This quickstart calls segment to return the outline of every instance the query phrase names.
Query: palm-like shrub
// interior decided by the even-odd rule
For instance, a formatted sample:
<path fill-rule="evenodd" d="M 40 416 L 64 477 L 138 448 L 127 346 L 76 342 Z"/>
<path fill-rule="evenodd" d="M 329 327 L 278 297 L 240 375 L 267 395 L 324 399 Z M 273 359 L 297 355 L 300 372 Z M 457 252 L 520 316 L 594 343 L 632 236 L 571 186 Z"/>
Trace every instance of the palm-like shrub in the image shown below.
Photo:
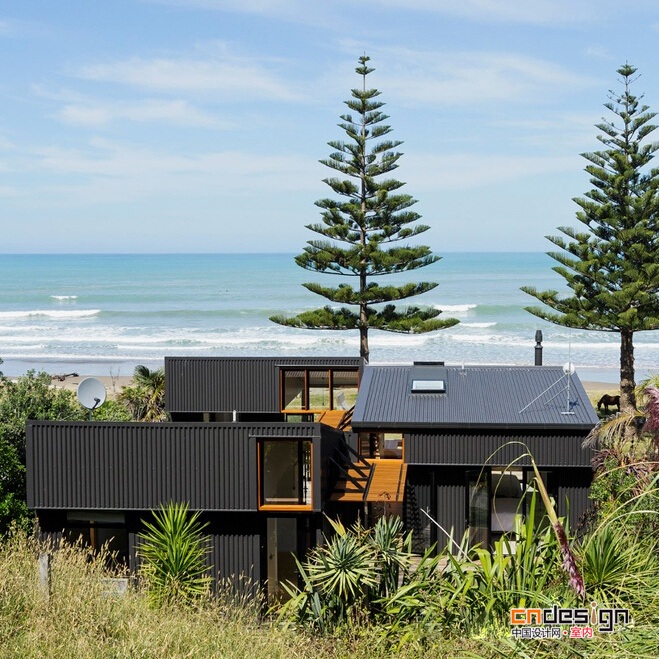
<path fill-rule="evenodd" d="M 168 419 L 164 404 L 165 386 L 165 376 L 163 368 L 151 370 L 143 365 L 138 365 L 135 369 L 133 377 L 133 384 L 123 388 L 117 399 L 127 407 L 135 421 L 164 421 Z"/>
<path fill-rule="evenodd" d="M 359 522 L 347 529 L 340 521 L 328 520 L 334 529 L 334 535 L 312 551 L 304 564 L 298 563 L 298 569 L 304 585 L 301 589 L 289 583 L 285 587 L 290 598 L 279 611 L 280 619 L 325 631 L 353 621 L 363 615 L 376 615 L 383 605 L 383 599 L 392 596 L 399 587 L 399 581 L 411 572 L 411 535 L 403 536 L 403 524 L 398 517 L 380 519 L 372 529 L 365 529 Z"/>
<path fill-rule="evenodd" d="M 199 522 L 199 512 L 189 515 L 187 504 L 171 502 L 154 513 L 154 523 L 143 522 L 147 530 L 139 535 L 141 542 L 138 553 L 142 561 L 140 573 L 145 580 L 151 600 L 157 605 L 172 603 L 192 603 L 209 593 L 210 580 L 205 559 L 210 550 L 205 541 L 202 532 L 206 525 Z"/>
<path fill-rule="evenodd" d="M 580 550 L 584 573 L 589 589 L 590 596 L 599 602 L 640 610 L 652 604 L 656 616 L 659 599 L 659 563 L 658 556 L 659 540 L 656 535 L 648 531 L 657 525 L 659 514 L 659 476 L 655 475 L 644 487 L 634 486 L 635 494 L 617 502 L 583 540 Z"/>

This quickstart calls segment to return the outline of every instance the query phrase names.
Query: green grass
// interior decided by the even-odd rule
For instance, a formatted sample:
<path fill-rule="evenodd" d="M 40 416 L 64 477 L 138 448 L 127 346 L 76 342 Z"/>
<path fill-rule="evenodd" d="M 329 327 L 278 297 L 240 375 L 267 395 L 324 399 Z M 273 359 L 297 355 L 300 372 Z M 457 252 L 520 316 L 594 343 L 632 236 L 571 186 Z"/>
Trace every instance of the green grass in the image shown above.
<path fill-rule="evenodd" d="M 656 656 L 659 639 L 656 629 L 656 582 L 651 578 L 647 585 L 652 612 L 632 611 L 639 623 L 625 632 L 591 640 L 531 641 L 514 641 L 508 637 L 508 630 L 499 626 L 484 629 L 477 638 L 466 639 L 451 630 L 433 631 L 407 627 L 397 635 L 362 620 L 329 635 L 312 636 L 308 632 L 283 627 L 261 618 L 259 602 L 232 599 L 227 592 L 199 602 L 196 606 L 153 606 L 145 591 L 132 585 L 124 595 L 109 594 L 106 580 L 110 576 L 103 556 L 94 556 L 82 547 L 64 546 L 52 554 L 50 595 L 45 594 L 38 579 L 37 556 L 48 547 L 22 533 L 0 540 L 0 657 L 105 658 L 139 657 L 156 658 L 201 657 L 291 659 L 303 658 L 326 659 L 342 658 L 359 659 L 438 657 L 643 657 Z"/>
<path fill-rule="evenodd" d="M 335 637 L 313 638 L 301 632 L 283 628 L 260 618 L 258 602 L 235 601 L 232 597 L 219 596 L 207 599 L 194 608 L 187 606 L 153 607 L 146 592 L 132 585 L 124 595 L 109 594 L 106 579 L 110 576 L 103 556 L 94 556 L 85 548 L 68 546 L 52 552 L 50 597 L 45 596 L 38 578 L 37 555 L 49 548 L 21 533 L 2 540 L 0 547 L 0 657 L 72 659 L 79 658 L 129 657 L 156 658 L 200 657 L 291 659 L 313 657 L 317 659 L 348 657 L 354 659 L 398 656 L 404 658 L 423 657 L 429 650 L 434 657 L 460 656 L 462 643 L 422 644 L 412 643 L 394 652 L 384 641 L 376 629 L 358 628 Z"/>

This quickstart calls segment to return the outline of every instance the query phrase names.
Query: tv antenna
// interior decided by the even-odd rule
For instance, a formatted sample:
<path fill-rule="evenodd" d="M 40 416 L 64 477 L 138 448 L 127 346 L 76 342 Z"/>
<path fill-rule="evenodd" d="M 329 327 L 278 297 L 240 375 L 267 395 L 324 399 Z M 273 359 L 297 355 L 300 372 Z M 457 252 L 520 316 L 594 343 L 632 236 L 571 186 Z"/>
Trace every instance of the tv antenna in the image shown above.
<path fill-rule="evenodd" d="M 567 400 L 566 411 L 560 413 L 566 415 L 573 415 L 576 413 L 571 410 L 570 399 L 570 387 L 571 377 L 575 370 L 574 365 L 568 361 L 563 365 L 563 376 L 553 383 L 531 401 L 518 412 L 520 414 L 527 410 L 532 405 L 551 390 L 553 388 L 563 382 L 564 379 L 567 378 L 567 383 L 564 390 L 567 392 Z M 561 394 L 562 390 L 556 393 L 545 403 L 548 404 Z"/>
<path fill-rule="evenodd" d="M 106 399 L 106 389 L 102 382 L 96 378 L 89 377 L 82 380 L 77 387 L 77 396 L 78 400 L 82 406 L 89 410 L 89 420 L 92 420 L 93 411 L 102 405 Z"/>
<path fill-rule="evenodd" d="M 568 334 L 568 361 L 563 366 L 563 372 L 567 379 L 567 386 L 566 390 L 567 394 L 566 405 L 566 410 L 561 414 L 566 415 L 572 415 L 575 413 L 571 411 L 570 402 L 570 387 L 572 376 L 575 371 L 575 367 L 571 360 L 571 329 Z"/>
<path fill-rule="evenodd" d="M 566 392 L 567 392 L 566 409 L 562 414 L 565 415 L 575 415 L 574 411 L 571 410 L 570 403 L 570 390 L 571 376 L 575 373 L 575 368 L 574 364 L 570 360 L 563 365 L 563 372 L 567 379 L 567 383 Z"/>

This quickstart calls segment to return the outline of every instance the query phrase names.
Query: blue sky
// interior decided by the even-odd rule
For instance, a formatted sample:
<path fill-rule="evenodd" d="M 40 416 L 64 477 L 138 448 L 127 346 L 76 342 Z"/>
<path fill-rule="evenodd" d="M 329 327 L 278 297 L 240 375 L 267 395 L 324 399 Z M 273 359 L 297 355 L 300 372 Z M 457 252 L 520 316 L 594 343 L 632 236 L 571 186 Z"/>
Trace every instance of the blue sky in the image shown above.
<path fill-rule="evenodd" d="M 313 235 L 303 225 L 319 220 L 314 201 L 330 194 L 322 179 L 331 172 L 317 162 L 331 153 L 326 141 L 343 138 L 337 122 L 357 78 L 354 70 L 358 56 L 367 52 L 375 69 L 368 81 L 382 92 L 394 138 L 404 141 L 397 177 L 418 201 L 416 208 L 431 229 L 418 240 L 437 251 L 545 251 L 552 246 L 542 237 L 576 221 L 574 198 L 591 188 L 580 153 L 598 149 L 596 124 L 606 113 L 607 90 L 619 88 L 615 71 L 625 60 L 637 66 L 641 77 L 633 88 L 654 109 L 659 110 L 659 4 L 654 0 L 219 0 L 34 0 L 27 2 L 0 1 L 0 50 L 4 65 L 0 83 L 0 252 L 202 252 L 299 251 Z"/>

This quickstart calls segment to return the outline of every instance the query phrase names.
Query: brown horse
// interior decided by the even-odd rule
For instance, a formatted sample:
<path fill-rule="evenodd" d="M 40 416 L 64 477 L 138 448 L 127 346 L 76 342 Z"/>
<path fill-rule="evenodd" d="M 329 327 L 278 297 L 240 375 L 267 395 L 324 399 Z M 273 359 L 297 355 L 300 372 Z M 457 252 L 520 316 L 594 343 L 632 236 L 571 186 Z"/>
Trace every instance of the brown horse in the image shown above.
<path fill-rule="evenodd" d="M 609 413 L 609 406 L 614 405 L 620 410 L 620 395 L 613 396 L 608 394 L 604 394 L 599 401 L 597 405 L 599 411 L 603 405 L 604 409 L 604 413 Z"/>

